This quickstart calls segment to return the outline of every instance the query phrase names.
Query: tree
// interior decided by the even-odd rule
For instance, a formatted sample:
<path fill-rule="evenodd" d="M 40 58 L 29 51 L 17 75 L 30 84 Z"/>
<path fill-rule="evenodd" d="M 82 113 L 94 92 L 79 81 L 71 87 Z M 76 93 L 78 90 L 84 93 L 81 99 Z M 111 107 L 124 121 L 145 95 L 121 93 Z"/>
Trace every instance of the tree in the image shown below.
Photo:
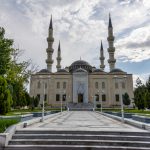
<path fill-rule="evenodd" d="M 0 114 L 5 114 L 10 110 L 12 102 L 10 91 L 9 91 L 6 80 L 5 81 L 4 77 L 0 76 Z"/>
<path fill-rule="evenodd" d="M 123 96 L 123 104 L 126 105 L 130 105 L 131 101 L 129 96 L 128 93 L 125 93 Z"/>
<path fill-rule="evenodd" d="M 134 100 L 135 104 L 138 108 L 139 109 L 144 109 L 146 107 L 145 94 L 145 86 L 143 85 L 141 86 L 139 86 L 139 87 L 135 89 L 134 94 Z"/>
<path fill-rule="evenodd" d="M 8 70 L 9 70 L 10 67 L 11 55 L 12 50 L 13 40 L 7 39 L 4 37 L 5 33 L 5 32 L 4 28 L 0 27 L 0 75 L 2 76 L 6 75 Z"/>
<path fill-rule="evenodd" d="M 34 99 L 34 106 L 37 107 L 38 107 L 39 103 L 39 101 L 40 101 L 38 97 L 36 96 Z"/>
<path fill-rule="evenodd" d="M 149 94 L 150 92 L 150 75 L 146 83 L 146 89 L 147 87 Z"/>
<path fill-rule="evenodd" d="M 146 108 L 150 109 L 150 91 L 149 93 L 148 89 L 146 89 L 144 97 L 145 99 L 146 104 Z"/>
<path fill-rule="evenodd" d="M 138 108 L 139 109 L 145 109 L 146 105 L 145 96 L 145 85 L 143 84 L 142 83 L 140 79 L 138 78 L 136 81 L 136 87 L 134 91 L 134 100 L 135 104 Z"/>

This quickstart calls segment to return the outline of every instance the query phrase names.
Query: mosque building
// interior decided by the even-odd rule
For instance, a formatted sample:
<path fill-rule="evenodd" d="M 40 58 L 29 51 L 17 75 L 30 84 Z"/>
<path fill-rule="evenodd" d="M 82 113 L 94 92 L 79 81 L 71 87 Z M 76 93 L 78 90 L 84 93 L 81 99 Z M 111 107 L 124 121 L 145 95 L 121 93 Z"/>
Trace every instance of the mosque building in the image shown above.
<path fill-rule="evenodd" d="M 47 65 L 47 69 L 43 69 L 36 73 L 31 75 L 30 90 L 30 95 L 35 97 L 37 96 L 39 100 L 39 104 L 42 104 L 43 98 L 46 104 L 51 107 L 59 107 L 62 105 L 66 107 L 70 105 L 81 103 L 86 106 L 93 104 L 101 104 L 105 107 L 116 107 L 121 105 L 122 97 L 123 93 L 128 93 L 131 100 L 133 97 L 133 81 L 132 74 L 129 74 L 115 67 L 116 60 L 114 56 L 115 51 L 114 42 L 113 28 L 111 18 L 109 14 L 108 33 L 108 38 L 107 36 L 108 44 L 108 49 L 107 49 L 109 56 L 108 62 L 110 71 L 108 72 L 105 71 L 105 67 L 104 60 L 105 60 L 103 46 L 102 42 L 101 40 L 100 54 L 99 61 L 100 59 L 100 64 L 99 68 L 96 68 L 86 61 L 80 59 L 74 62 L 70 65 L 64 69 L 61 68 L 61 61 L 62 59 L 61 54 L 61 50 L 60 41 L 59 44 L 57 54 L 57 66 L 56 64 L 57 71 L 52 73 L 53 57 L 53 51 L 54 53 L 53 44 L 54 40 L 53 33 L 53 29 L 52 16 L 51 18 L 49 28 L 49 32 L 47 40 L 48 44 L 48 48 L 46 49 L 47 55 L 46 63 Z"/>

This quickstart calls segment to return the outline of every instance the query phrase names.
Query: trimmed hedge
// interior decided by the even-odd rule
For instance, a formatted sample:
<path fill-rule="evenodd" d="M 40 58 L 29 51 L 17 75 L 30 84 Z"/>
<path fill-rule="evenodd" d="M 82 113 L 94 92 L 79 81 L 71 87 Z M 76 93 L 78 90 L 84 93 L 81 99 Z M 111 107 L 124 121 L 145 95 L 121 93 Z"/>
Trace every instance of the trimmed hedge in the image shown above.
<path fill-rule="evenodd" d="M 21 120 L 19 119 L 1 119 L 0 122 L 0 133 L 2 133 L 10 126 L 19 122 Z"/>

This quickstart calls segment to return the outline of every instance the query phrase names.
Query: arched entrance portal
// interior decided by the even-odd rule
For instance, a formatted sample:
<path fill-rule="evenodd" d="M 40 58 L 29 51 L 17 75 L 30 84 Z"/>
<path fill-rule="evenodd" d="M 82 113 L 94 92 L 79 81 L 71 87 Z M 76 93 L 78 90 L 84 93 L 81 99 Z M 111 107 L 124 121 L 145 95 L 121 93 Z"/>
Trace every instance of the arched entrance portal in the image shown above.
<path fill-rule="evenodd" d="M 83 103 L 83 95 L 84 94 L 80 93 L 78 95 L 78 103 Z"/>
<path fill-rule="evenodd" d="M 88 103 L 88 72 L 85 70 L 81 68 L 77 69 L 73 74 L 73 103 Z"/>

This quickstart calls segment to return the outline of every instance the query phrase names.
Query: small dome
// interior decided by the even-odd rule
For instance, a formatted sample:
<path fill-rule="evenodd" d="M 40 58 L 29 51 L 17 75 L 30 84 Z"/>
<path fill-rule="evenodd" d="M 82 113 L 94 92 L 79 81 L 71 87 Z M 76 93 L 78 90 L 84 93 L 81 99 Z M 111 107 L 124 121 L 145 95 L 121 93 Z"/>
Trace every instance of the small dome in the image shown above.
<path fill-rule="evenodd" d="M 46 69 L 43 69 L 38 72 L 39 73 L 48 73 L 50 72 Z"/>
<path fill-rule="evenodd" d="M 74 71 L 75 72 L 86 72 L 87 74 L 87 71 L 86 70 L 82 68 L 79 68 Z"/>
<path fill-rule="evenodd" d="M 119 72 L 125 72 L 123 71 L 122 70 L 118 68 L 115 68 L 111 70 L 110 73 Z"/>
<path fill-rule="evenodd" d="M 92 72 L 104 72 L 104 71 L 100 69 L 96 69 Z"/>
<path fill-rule="evenodd" d="M 67 73 L 69 72 L 65 69 L 60 69 L 56 72 L 67 72 Z"/>

